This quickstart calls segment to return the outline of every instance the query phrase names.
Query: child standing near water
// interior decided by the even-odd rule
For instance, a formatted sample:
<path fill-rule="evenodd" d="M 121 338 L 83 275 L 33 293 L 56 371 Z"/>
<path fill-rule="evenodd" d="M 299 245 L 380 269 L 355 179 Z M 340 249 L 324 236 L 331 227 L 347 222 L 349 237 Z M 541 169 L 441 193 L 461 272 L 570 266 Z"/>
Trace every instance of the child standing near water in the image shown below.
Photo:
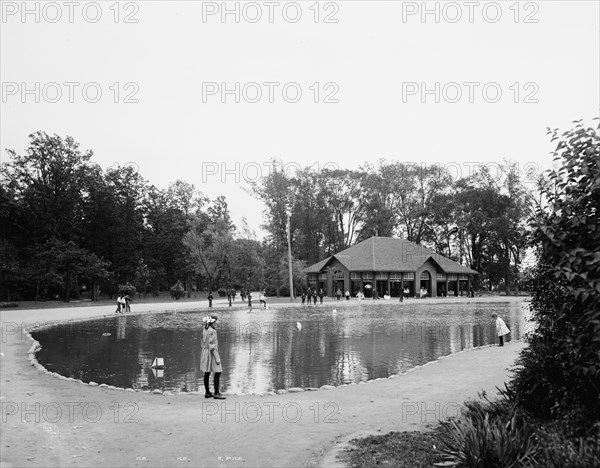
<path fill-rule="evenodd" d="M 220 393 L 219 389 L 220 377 L 222 370 L 218 348 L 217 332 L 214 327 L 217 317 L 216 315 L 203 317 L 204 327 L 202 332 L 201 343 L 200 369 L 204 374 L 205 398 L 226 399 Z M 214 394 L 210 392 L 209 385 L 210 372 L 214 372 Z"/>
<path fill-rule="evenodd" d="M 497 320 L 495 322 L 496 332 L 499 338 L 499 346 L 504 346 L 504 341 L 503 337 L 508 334 L 510 333 L 510 331 L 503 320 L 496 314 L 492 314 L 492 318 Z"/>

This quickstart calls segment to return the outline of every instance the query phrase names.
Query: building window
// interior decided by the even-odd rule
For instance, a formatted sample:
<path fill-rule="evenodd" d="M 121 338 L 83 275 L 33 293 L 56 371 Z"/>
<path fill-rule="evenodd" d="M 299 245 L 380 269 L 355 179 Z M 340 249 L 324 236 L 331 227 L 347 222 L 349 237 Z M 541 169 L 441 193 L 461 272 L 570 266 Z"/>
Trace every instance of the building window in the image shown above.
<path fill-rule="evenodd" d="M 460 275 L 459 278 L 461 280 L 468 280 L 468 276 L 466 275 Z"/>
<path fill-rule="evenodd" d="M 376 275 L 376 279 L 379 280 L 387 280 L 388 278 L 388 274 L 386 273 L 377 273 Z"/>
<path fill-rule="evenodd" d="M 327 281 L 327 273 L 323 273 L 319 274 L 319 280 L 322 281 Z"/>
<path fill-rule="evenodd" d="M 402 278 L 402 274 L 400 273 L 390 273 L 390 280 L 401 280 Z"/>
<path fill-rule="evenodd" d="M 351 280 L 356 280 L 360 281 L 361 279 L 361 274 L 359 273 L 351 273 Z"/>
<path fill-rule="evenodd" d="M 344 273 L 339 271 L 336 271 L 334 275 L 334 279 L 343 281 L 344 279 Z"/>
<path fill-rule="evenodd" d="M 457 275 L 455 274 L 448 274 L 448 276 L 447 276 L 449 281 L 456 281 L 457 279 Z"/>
<path fill-rule="evenodd" d="M 427 274 L 429 273 L 425 271 L 421 273 L 420 279 L 423 280 L 429 280 L 430 278 L 429 274 Z"/>
<path fill-rule="evenodd" d="M 436 277 L 437 281 L 446 281 L 446 274 L 441 273 L 437 273 Z"/>
<path fill-rule="evenodd" d="M 309 282 L 313 282 L 316 281 L 317 275 L 315 274 L 309 274 Z"/>
<path fill-rule="evenodd" d="M 414 273 L 404 273 L 403 275 L 403 279 L 406 280 L 410 280 L 410 281 L 414 280 Z"/>
<path fill-rule="evenodd" d="M 370 273 L 364 273 L 362 274 L 363 280 L 372 280 L 372 274 Z"/>

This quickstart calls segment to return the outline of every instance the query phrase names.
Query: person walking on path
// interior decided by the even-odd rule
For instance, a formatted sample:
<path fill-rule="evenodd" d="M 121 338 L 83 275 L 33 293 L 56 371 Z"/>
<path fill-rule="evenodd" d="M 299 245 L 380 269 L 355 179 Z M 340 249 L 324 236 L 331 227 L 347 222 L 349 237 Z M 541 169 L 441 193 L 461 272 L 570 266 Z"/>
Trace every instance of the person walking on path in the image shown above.
<path fill-rule="evenodd" d="M 317 293 L 316 288 L 313 288 L 312 292 L 313 296 L 313 301 L 314 305 L 317 305 Z"/>
<path fill-rule="evenodd" d="M 117 295 L 117 308 L 115 312 L 116 313 L 123 313 L 124 303 L 126 301 L 124 301 L 122 293 L 119 293 L 118 297 Z"/>
<path fill-rule="evenodd" d="M 340 301 L 342 296 L 342 291 L 338 288 L 335 294 L 336 296 L 336 300 Z"/>
<path fill-rule="evenodd" d="M 268 309 L 268 307 L 267 305 L 265 291 L 262 291 L 260 297 L 260 302 L 264 309 Z"/>
<path fill-rule="evenodd" d="M 204 328 L 202 332 L 201 341 L 200 369 L 204 374 L 205 398 L 226 399 L 220 393 L 219 387 L 222 370 L 220 356 L 218 350 L 218 344 L 217 333 L 214 326 L 218 318 L 214 314 L 203 318 Z M 211 372 L 214 372 L 214 394 L 210 392 L 209 381 Z"/>
<path fill-rule="evenodd" d="M 499 346 L 504 346 L 504 341 L 503 337 L 508 334 L 510 333 L 510 331 L 503 320 L 496 314 L 492 314 L 492 318 L 494 318 L 497 320 L 495 322 L 496 332 L 499 338 Z"/>
<path fill-rule="evenodd" d="M 351 300 L 350 299 L 350 294 L 349 290 L 346 290 L 345 295 L 347 301 Z"/>
<path fill-rule="evenodd" d="M 302 306 L 304 306 L 306 301 L 306 293 L 303 289 L 301 296 L 301 300 Z"/>
<path fill-rule="evenodd" d="M 319 295 L 320 304 L 323 304 L 323 300 L 324 292 L 322 288 L 320 288 Z"/>
<path fill-rule="evenodd" d="M 248 304 L 249 308 L 252 309 L 252 296 L 251 291 L 248 290 L 247 292 Z"/>
<path fill-rule="evenodd" d="M 125 312 L 131 312 L 131 308 L 130 305 L 131 299 L 128 293 L 123 298 L 125 302 Z"/>

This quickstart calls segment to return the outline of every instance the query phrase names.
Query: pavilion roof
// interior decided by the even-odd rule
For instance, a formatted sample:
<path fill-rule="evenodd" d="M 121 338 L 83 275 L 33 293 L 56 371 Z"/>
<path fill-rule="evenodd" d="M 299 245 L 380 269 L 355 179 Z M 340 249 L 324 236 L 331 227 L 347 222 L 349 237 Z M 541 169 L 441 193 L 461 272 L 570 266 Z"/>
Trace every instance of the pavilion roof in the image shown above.
<path fill-rule="evenodd" d="M 478 274 L 477 272 L 431 250 L 404 239 L 374 236 L 306 268 L 304 273 L 318 273 L 335 258 L 350 271 L 354 272 L 367 271 L 383 271 L 414 272 L 430 259 L 436 263 L 443 272 L 457 274 Z"/>

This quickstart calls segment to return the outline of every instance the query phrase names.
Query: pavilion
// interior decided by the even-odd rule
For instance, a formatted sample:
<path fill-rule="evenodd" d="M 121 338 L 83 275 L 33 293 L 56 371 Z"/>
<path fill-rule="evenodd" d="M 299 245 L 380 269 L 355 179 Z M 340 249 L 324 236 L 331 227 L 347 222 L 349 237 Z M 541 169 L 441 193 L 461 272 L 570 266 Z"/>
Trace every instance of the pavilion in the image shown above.
<path fill-rule="evenodd" d="M 411 296 L 417 295 L 422 286 L 426 289 L 429 297 L 452 295 L 457 296 L 470 289 L 473 277 L 477 272 L 431 250 L 404 239 L 374 236 L 325 259 L 304 269 L 309 285 L 323 290 L 327 296 L 333 296 L 339 287 L 343 294 L 348 290 L 353 298 L 360 290 L 369 298 L 375 289 L 382 298 L 386 291 L 393 297 L 399 297 L 404 288 L 408 288 Z"/>

